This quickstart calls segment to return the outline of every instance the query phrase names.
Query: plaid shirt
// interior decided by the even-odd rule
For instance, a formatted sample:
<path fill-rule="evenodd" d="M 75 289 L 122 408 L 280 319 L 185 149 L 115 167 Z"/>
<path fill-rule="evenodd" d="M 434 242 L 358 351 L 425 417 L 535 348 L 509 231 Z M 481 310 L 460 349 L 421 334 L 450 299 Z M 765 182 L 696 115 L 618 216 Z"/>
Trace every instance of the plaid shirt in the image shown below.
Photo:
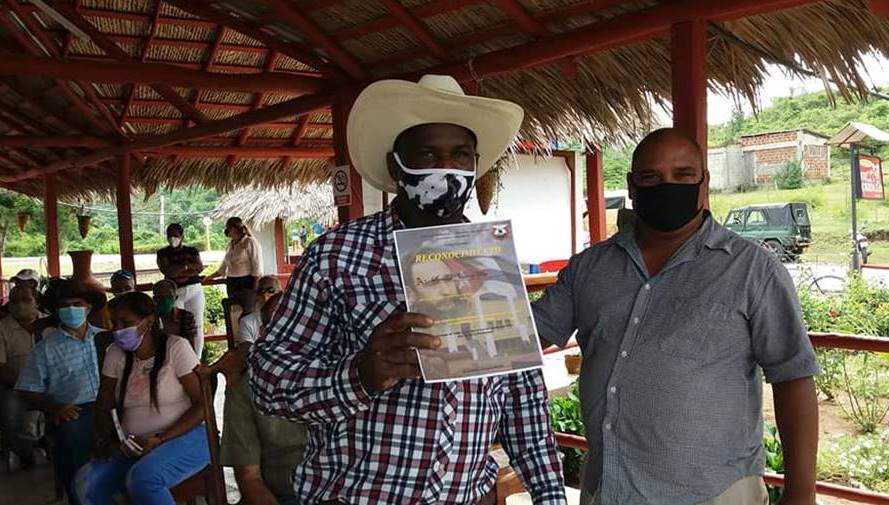
<path fill-rule="evenodd" d="M 308 505 L 331 499 L 352 505 L 376 504 L 475 504 L 492 489 L 499 469 L 489 451 L 496 438 L 501 442 L 537 505 L 565 504 L 559 456 L 549 422 L 545 384 L 539 370 L 483 379 L 427 384 L 420 380 L 406 380 L 381 394 L 369 395 L 358 380 L 358 356 L 366 346 L 373 329 L 393 313 L 405 309 L 395 253 L 393 230 L 404 227 L 391 209 L 363 218 L 320 237 L 308 250 L 290 280 L 284 298 L 266 332 L 255 344 L 249 360 L 256 405 L 263 412 L 308 424 L 309 435 L 303 463 L 294 469 L 294 490 L 298 502 Z"/>

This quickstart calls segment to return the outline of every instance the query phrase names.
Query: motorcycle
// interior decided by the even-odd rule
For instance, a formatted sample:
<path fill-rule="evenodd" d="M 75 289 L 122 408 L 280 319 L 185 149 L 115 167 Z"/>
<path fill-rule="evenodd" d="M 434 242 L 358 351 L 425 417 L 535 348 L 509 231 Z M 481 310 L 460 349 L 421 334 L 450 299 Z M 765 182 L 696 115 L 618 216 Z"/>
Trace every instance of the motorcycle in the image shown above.
<path fill-rule="evenodd" d="M 856 236 L 855 244 L 858 249 L 862 264 L 867 264 L 869 255 L 869 239 L 864 235 L 859 232 Z"/>

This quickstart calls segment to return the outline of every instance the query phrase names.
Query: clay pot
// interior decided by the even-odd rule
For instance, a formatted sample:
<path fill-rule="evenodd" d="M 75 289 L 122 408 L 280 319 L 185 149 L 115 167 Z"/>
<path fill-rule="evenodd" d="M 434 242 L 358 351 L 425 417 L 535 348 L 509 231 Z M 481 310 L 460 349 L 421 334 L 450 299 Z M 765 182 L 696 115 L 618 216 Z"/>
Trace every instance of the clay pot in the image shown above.
<path fill-rule="evenodd" d="M 582 361 L 582 356 L 578 354 L 574 355 L 565 355 L 564 358 L 566 368 L 569 374 L 575 375 L 579 375 L 580 373 Z"/>
<path fill-rule="evenodd" d="M 17 216 L 18 221 L 18 225 L 20 232 L 23 232 L 31 216 L 29 212 L 19 212 Z"/>
<path fill-rule="evenodd" d="M 87 215 L 77 215 L 78 222 L 78 226 L 80 235 L 82 238 L 86 238 L 90 228 L 91 222 L 91 216 Z"/>
<path fill-rule="evenodd" d="M 93 251 L 89 250 L 81 250 L 79 251 L 70 251 L 68 253 L 72 260 L 73 266 L 73 272 L 71 279 L 76 280 L 89 289 L 104 293 L 105 289 L 101 282 L 93 276 L 91 269 L 91 260 Z"/>

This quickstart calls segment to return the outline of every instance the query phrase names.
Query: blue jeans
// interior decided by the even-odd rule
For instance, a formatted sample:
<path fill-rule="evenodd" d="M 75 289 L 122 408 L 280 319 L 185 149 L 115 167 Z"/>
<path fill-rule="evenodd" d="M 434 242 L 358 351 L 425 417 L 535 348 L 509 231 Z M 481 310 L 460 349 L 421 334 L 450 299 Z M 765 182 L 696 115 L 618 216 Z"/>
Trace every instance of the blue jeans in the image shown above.
<path fill-rule="evenodd" d="M 81 505 L 114 505 L 114 496 L 125 491 L 134 505 L 175 505 L 170 489 L 204 469 L 209 463 L 209 452 L 206 429 L 203 423 L 182 436 L 172 439 L 157 447 L 141 458 L 134 459 L 118 454 L 107 460 L 92 460 L 79 471 L 76 478 L 76 488 Z"/>
<path fill-rule="evenodd" d="M 64 486 L 70 505 L 80 505 L 74 490 L 74 478 L 77 471 L 90 460 L 91 441 L 93 410 L 94 403 L 78 404 L 81 410 L 77 419 L 57 425 L 48 422 L 47 433 L 52 449 L 53 463 L 57 478 Z"/>

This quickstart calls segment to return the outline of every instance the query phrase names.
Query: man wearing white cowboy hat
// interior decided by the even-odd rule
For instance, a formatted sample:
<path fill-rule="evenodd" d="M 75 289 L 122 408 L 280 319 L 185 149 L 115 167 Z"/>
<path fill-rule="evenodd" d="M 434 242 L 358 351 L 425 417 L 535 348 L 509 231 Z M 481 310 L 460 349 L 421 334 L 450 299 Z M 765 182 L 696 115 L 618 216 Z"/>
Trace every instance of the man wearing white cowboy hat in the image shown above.
<path fill-rule="evenodd" d="M 441 345 L 439 338 L 410 330 L 432 326 L 425 315 L 405 313 L 392 233 L 395 229 L 458 223 L 476 178 L 486 173 L 513 141 L 524 117 L 522 109 L 511 102 L 465 95 L 453 77 L 426 75 L 417 83 L 389 79 L 371 84 L 358 96 L 349 116 L 347 134 L 352 161 L 365 180 L 378 189 L 397 194 L 389 209 L 355 221 L 320 237 L 306 251 L 267 330 L 256 343 L 250 361 L 255 401 L 261 411 L 309 424 L 309 438 L 303 462 L 294 472 L 295 497 L 300 504 L 479 504 L 492 489 L 499 465 L 489 455 L 492 443 L 501 441 L 537 505 L 565 504 L 558 452 L 549 425 L 545 385 L 539 370 L 491 378 L 432 384 L 422 382 L 414 348 L 435 348 Z"/>

